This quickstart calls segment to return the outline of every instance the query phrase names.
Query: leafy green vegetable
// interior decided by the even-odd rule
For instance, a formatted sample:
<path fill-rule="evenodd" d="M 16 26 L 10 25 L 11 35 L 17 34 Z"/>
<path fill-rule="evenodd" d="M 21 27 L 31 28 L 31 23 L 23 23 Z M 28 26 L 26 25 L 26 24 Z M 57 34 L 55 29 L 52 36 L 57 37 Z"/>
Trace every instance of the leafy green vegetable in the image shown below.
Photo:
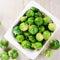
<path fill-rule="evenodd" d="M 8 51 L 8 55 L 13 59 L 17 58 L 18 57 L 18 53 L 17 50 L 11 49 L 12 50 Z"/>
<path fill-rule="evenodd" d="M 21 23 L 20 26 L 19 26 L 22 31 L 26 31 L 28 28 L 28 24 L 24 23 Z"/>
<path fill-rule="evenodd" d="M 48 57 L 51 57 L 52 53 L 52 51 L 48 49 L 49 50 L 45 50 L 44 55 Z"/>
<path fill-rule="evenodd" d="M 48 30 L 47 30 L 43 32 L 43 36 L 45 40 L 48 40 L 51 34 Z"/>
<path fill-rule="evenodd" d="M 4 49 L 6 49 L 7 48 L 9 43 L 8 42 L 8 41 L 4 39 L 0 41 L 0 47 Z"/>
<path fill-rule="evenodd" d="M 12 31 L 14 35 L 18 35 L 21 34 L 21 29 L 20 31 L 19 26 L 15 26 L 13 29 L 13 31 Z"/>
<path fill-rule="evenodd" d="M 42 41 L 43 39 L 43 35 L 41 33 L 37 33 L 36 36 L 36 40 L 38 41 Z"/>
<path fill-rule="evenodd" d="M 37 17 L 35 20 L 35 24 L 38 25 L 38 26 L 43 24 L 43 19 L 41 17 Z"/>
<path fill-rule="evenodd" d="M 24 36 L 23 35 L 20 35 L 16 36 L 16 41 L 20 43 L 23 41 L 24 41 Z"/>
<path fill-rule="evenodd" d="M 7 53 L 5 51 L 3 54 L 2 52 L 0 59 L 3 60 L 9 60 L 9 57 Z"/>
<path fill-rule="evenodd" d="M 30 48 L 31 46 L 30 42 L 27 40 L 26 40 L 22 42 L 22 47 L 25 48 Z"/>
<path fill-rule="evenodd" d="M 58 40 L 54 39 L 50 41 L 50 48 L 55 49 L 53 50 L 59 49 L 60 45 Z"/>
<path fill-rule="evenodd" d="M 29 28 L 29 32 L 33 35 L 35 35 L 38 31 L 38 29 L 36 25 L 31 25 Z"/>
<path fill-rule="evenodd" d="M 32 47 L 36 50 L 40 50 L 42 47 L 42 43 L 40 42 L 35 42 L 37 43 L 32 43 Z"/>
<path fill-rule="evenodd" d="M 53 23 L 49 23 L 48 27 L 50 31 L 54 31 L 56 27 L 57 26 Z"/>

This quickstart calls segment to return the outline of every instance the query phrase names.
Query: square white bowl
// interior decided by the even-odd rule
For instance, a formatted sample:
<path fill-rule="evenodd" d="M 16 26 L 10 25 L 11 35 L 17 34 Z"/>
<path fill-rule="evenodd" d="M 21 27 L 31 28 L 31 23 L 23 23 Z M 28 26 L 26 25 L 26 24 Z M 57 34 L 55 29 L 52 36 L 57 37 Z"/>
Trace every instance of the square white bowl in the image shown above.
<path fill-rule="evenodd" d="M 5 35 L 3 36 L 12 44 L 23 53 L 29 58 L 31 59 L 35 59 L 41 52 L 46 46 L 47 44 L 50 40 L 57 30 L 58 28 L 59 30 L 60 25 L 60 21 L 58 20 L 53 16 L 45 9 L 40 5 L 34 1 L 31 1 L 24 9 L 17 19 L 13 24 L 11 27 L 10 29 L 9 27 L 9 29 Z M 24 49 L 22 47 L 16 40 L 12 33 L 12 28 L 18 23 L 20 19 L 28 9 L 29 9 L 33 6 L 36 7 L 41 11 L 51 18 L 55 24 L 56 25 L 56 29 L 55 30 L 52 34 L 50 38 L 49 38 L 43 46 L 39 51 L 34 50 Z"/>

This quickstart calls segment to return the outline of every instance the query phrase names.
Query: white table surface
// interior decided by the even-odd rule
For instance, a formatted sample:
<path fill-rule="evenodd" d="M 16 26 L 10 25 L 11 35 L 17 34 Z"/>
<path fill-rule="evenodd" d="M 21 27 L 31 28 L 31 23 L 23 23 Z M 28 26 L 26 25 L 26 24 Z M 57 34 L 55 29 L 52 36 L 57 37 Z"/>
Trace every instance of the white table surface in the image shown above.
<path fill-rule="evenodd" d="M 30 0 L 0 0 L 0 20 L 2 23 L 2 25 L 0 27 L 0 38 L 4 36 L 5 33 L 8 29 L 13 23 L 22 11 L 26 5 L 27 5 Z M 60 0 L 35 0 L 50 12 L 56 17 L 59 19 L 60 19 Z M 60 60 L 60 49 L 56 51 L 53 51 L 53 54 L 51 58 L 48 58 L 42 55 L 42 54 L 38 56 L 36 60 Z M 24 54 L 19 51 L 20 55 L 18 60 L 29 60 Z M 58 39 L 60 42 L 60 30 L 59 32 L 60 28 L 56 33 L 54 37 Z M 1 52 L 1 51 L 0 50 L 0 52 Z"/>

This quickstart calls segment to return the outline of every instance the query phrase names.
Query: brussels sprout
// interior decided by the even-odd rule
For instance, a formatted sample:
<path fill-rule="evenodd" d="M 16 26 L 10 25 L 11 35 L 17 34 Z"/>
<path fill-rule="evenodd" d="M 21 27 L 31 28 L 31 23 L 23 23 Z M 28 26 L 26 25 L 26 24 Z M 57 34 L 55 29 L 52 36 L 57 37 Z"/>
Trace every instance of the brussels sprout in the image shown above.
<path fill-rule="evenodd" d="M 32 7 L 31 10 L 35 11 L 39 10 L 35 7 Z"/>
<path fill-rule="evenodd" d="M 33 35 L 35 35 L 38 31 L 38 29 L 36 25 L 31 25 L 29 28 L 29 32 Z"/>
<path fill-rule="evenodd" d="M 17 58 L 18 57 L 18 53 L 17 50 L 12 49 L 8 51 L 8 55 L 13 59 Z"/>
<path fill-rule="evenodd" d="M 24 41 L 24 36 L 23 35 L 20 35 L 16 36 L 16 38 L 17 42 L 22 43 L 20 42 Z"/>
<path fill-rule="evenodd" d="M 14 35 L 18 35 L 21 34 L 21 29 L 20 31 L 19 26 L 15 26 L 13 29 L 13 31 L 12 31 Z"/>
<path fill-rule="evenodd" d="M 28 37 L 31 42 L 36 42 L 36 38 L 35 40 L 34 36 L 31 35 Z"/>
<path fill-rule="evenodd" d="M 24 34 L 25 36 L 29 36 L 31 34 L 27 31 L 25 31 Z"/>
<path fill-rule="evenodd" d="M 51 34 L 48 30 L 47 30 L 43 32 L 43 36 L 45 40 L 48 40 Z"/>
<path fill-rule="evenodd" d="M 35 20 L 35 24 L 38 25 L 38 26 L 43 24 L 43 19 L 41 17 L 37 17 Z"/>
<path fill-rule="evenodd" d="M 30 42 L 26 40 L 22 42 L 22 47 L 25 48 L 29 49 L 31 44 L 30 43 Z"/>
<path fill-rule="evenodd" d="M 26 21 L 27 17 L 28 16 L 24 16 L 22 17 L 21 17 L 20 21 L 22 22 Z"/>
<path fill-rule="evenodd" d="M 28 22 L 27 20 L 28 24 L 33 24 L 34 20 L 34 17 L 32 17 L 28 18 Z"/>
<path fill-rule="evenodd" d="M 56 27 L 57 26 L 53 23 L 49 23 L 48 26 L 48 27 L 50 31 L 54 31 Z"/>
<path fill-rule="evenodd" d="M 3 60 L 9 60 L 9 57 L 7 53 L 5 52 L 3 53 L 1 53 L 1 55 L 0 59 Z"/>
<path fill-rule="evenodd" d="M 38 41 L 42 41 L 43 39 L 43 35 L 41 33 L 37 33 L 36 36 L 36 40 Z"/>
<path fill-rule="evenodd" d="M 40 42 L 34 42 L 36 43 L 32 43 L 32 47 L 36 50 L 40 50 L 42 47 L 42 43 Z"/>
<path fill-rule="evenodd" d="M 44 32 L 45 31 L 45 27 L 44 26 L 40 26 L 39 29 L 40 32 Z"/>
<path fill-rule="evenodd" d="M 44 25 L 46 25 L 51 22 L 52 22 L 51 18 L 47 16 L 43 18 L 44 22 Z"/>
<path fill-rule="evenodd" d="M 4 39 L 0 41 L 0 47 L 4 49 L 6 49 L 7 48 L 9 43 L 8 42 L 8 41 Z"/>
<path fill-rule="evenodd" d="M 32 10 L 28 10 L 26 13 L 26 16 L 29 17 L 33 17 L 34 16 L 34 12 Z"/>
<path fill-rule="evenodd" d="M 42 13 L 40 12 L 36 12 L 35 15 L 35 17 L 42 17 Z"/>
<path fill-rule="evenodd" d="M 28 28 L 28 24 L 24 23 L 21 23 L 20 26 L 19 26 L 22 31 L 26 31 Z"/>
<path fill-rule="evenodd" d="M 50 48 L 54 49 L 56 49 L 54 50 L 59 49 L 60 45 L 58 40 L 54 39 L 50 41 Z"/>
<path fill-rule="evenodd" d="M 52 53 L 52 51 L 50 50 L 45 50 L 44 55 L 48 57 L 51 57 Z"/>

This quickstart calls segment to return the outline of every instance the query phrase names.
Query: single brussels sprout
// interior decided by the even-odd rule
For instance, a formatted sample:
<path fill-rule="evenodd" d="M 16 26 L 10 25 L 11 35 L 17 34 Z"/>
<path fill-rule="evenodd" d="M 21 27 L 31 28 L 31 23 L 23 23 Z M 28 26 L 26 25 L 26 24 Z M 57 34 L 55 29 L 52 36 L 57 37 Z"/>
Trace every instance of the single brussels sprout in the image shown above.
<path fill-rule="evenodd" d="M 25 36 L 29 36 L 31 34 L 27 31 L 25 31 L 24 34 Z"/>
<path fill-rule="evenodd" d="M 50 50 L 45 50 L 44 53 L 45 56 L 50 57 L 51 57 L 52 53 L 52 51 Z"/>
<path fill-rule="evenodd" d="M 20 35 L 16 36 L 16 41 L 20 43 L 23 41 L 24 41 L 24 36 L 23 35 Z"/>
<path fill-rule="evenodd" d="M 35 11 L 39 10 L 35 7 L 32 7 L 31 10 Z"/>
<path fill-rule="evenodd" d="M 17 50 L 12 49 L 8 51 L 8 55 L 13 59 L 17 58 L 18 57 L 18 53 Z"/>
<path fill-rule="evenodd" d="M 43 39 L 43 35 L 41 33 L 37 33 L 36 36 L 36 40 L 38 41 L 42 41 Z"/>
<path fill-rule="evenodd" d="M 35 17 L 42 17 L 42 13 L 40 12 L 36 12 L 35 15 Z"/>
<path fill-rule="evenodd" d="M 60 45 L 58 40 L 54 39 L 50 41 L 50 48 L 51 48 L 55 50 L 59 49 Z"/>
<path fill-rule="evenodd" d="M 26 16 L 29 17 L 33 17 L 34 16 L 34 12 L 32 10 L 28 10 L 26 13 Z"/>
<path fill-rule="evenodd" d="M 27 17 L 28 16 L 24 16 L 22 17 L 21 17 L 20 21 L 22 22 L 26 21 Z"/>
<path fill-rule="evenodd" d="M 27 20 L 28 24 L 33 24 L 34 20 L 34 17 L 32 17 L 28 18 L 28 22 Z"/>
<path fill-rule="evenodd" d="M 35 35 L 38 31 L 38 29 L 36 25 L 31 25 L 29 28 L 29 32 L 33 35 Z"/>
<path fill-rule="evenodd" d="M 1 55 L 0 59 L 3 60 L 9 60 L 9 57 L 7 53 L 5 52 L 3 53 L 1 53 Z"/>
<path fill-rule="evenodd" d="M 45 40 L 48 40 L 51 35 L 51 33 L 47 30 L 43 32 L 43 36 Z"/>
<path fill-rule="evenodd" d="M 36 50 L 40 50 L 42 47 L 42 43 L 40 42 L 35 42 L 37 43 L 32 43 L 32 47 Z"/>
<path fill-rule="evenodd" d="M 50 31 L 54 31 L 56 27 L 57 26 L 53 23 L 49 23 L 48 26 L 48 27 Z"/>
<path fill-rule="evenodd" d="M 35 24 L 38 25 L 38 26 L 43 24 L 43 19 L 41 17 L 37 17 L 35 20 Z"/>
<path fill-rule="evenodd" d="M 45 25 L 46 25 L 51 22 L 52 22 L 51 18 L 47 16 L 43 18 L 44 24 Z"/>
<path fill-rule="evenodd" d="M 28 24 L 24 23 L 21 23 L 20 26 L 19 26 L 22 31 L 24 31 L 28 30 Z"/>
<path fill-rule="evenodd" d="M 39 29 L 40 32 L 44 32 L 45 31 L 45 27 L 44 26 L 40 26 Z"/>
<path fill-rule="evenodd" d="M 30 43 L 28 40 L 26 40 L 22 42 L 22 46 L 25 50 L 25 48 L 29 49 L 31 44 Z"/>
<path fill-rule="evenodd" d="M 8 42 L 8 41 L 4 39 L 0 41 L 0 47 L 4 49 L 6 49 L 7 48 L 9 43 Z"/>
<path fill-rule="evenodd" d="M 18 35 L 21 34 L 21 29 L 20 31 L 19 26 L 15 26 L 13 29 L 13 31 L 12 31 L 14 35 Z"/>
<path fill-rule="evenodd" d="M 31 35 L 28 37 L 31 42 L 36 42 L 36 38 L 35 40 L 34 36 Z"/>

